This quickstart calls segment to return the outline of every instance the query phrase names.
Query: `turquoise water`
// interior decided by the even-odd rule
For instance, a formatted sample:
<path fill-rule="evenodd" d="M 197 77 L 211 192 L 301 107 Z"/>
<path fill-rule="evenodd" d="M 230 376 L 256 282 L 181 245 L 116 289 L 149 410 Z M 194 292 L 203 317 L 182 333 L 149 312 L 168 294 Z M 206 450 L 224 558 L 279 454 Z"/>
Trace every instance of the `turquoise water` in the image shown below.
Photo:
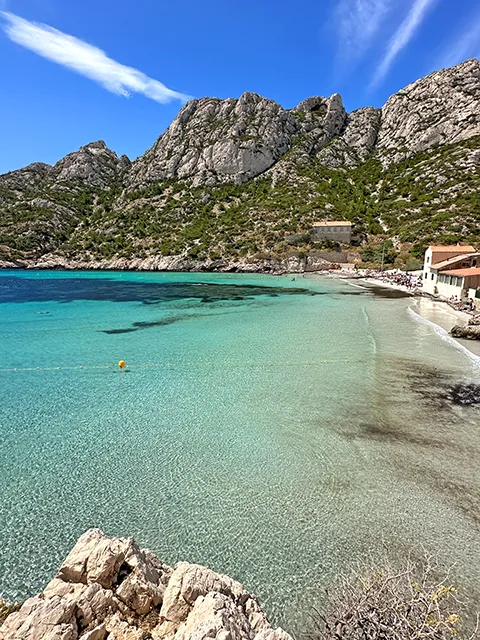
<path fill-rule="evenodd" d="M 478 601 L 480 530 L 480 413 L 478 407 L 462 406 L 449 399 L 454 385 L 479 381 L 479 360 L 442 338 L 430 324 L 417 320 L 410 299 L 386 298 L 347 283 L 314 277 L 297 278 L 250 275 L 39 272 L 0 272 L 0 590 L 12 600 L 41 590 L 82 531 L 96 525 L 110 534 L 134 537 L 170 564 L 182 559 L 203 564 L 236 578 L 257 595 L 275 622 L 291 630 L 299 629 L 321 588 L 328 585 L 336 573 L 385 548 L 395 559 L 424 545 L 447 565 L 453 562 L 472 598 Z M 126 359 L 128 370 L 120 373 L 115 363 Z"/>

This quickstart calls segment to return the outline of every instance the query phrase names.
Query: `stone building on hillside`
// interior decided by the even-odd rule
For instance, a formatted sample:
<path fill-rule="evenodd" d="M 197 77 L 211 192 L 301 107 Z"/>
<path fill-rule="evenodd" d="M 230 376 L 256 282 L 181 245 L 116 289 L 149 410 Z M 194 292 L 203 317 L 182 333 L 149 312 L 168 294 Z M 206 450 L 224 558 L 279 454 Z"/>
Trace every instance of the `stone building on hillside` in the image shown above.
<path fill-rule="evenodd" d="M 432 295 L 439 295 L 449 298 L 453 296 L 459 299 L 476 297 L 476 290 L 480 288 L 480 252 L 476 252 L 473 246 L 458 246 L 431 246 L 426 250 L 423 273 L 423 290 Z"/>
<path fill-rule="evenodd" d="M 343 244 L 350 244 L 352 237 L 352 223 L 348 221 L 321 221 L 313 223 L 312 238 L 312 242 L 320 242 L 326 239 L 330 239 Z"/>

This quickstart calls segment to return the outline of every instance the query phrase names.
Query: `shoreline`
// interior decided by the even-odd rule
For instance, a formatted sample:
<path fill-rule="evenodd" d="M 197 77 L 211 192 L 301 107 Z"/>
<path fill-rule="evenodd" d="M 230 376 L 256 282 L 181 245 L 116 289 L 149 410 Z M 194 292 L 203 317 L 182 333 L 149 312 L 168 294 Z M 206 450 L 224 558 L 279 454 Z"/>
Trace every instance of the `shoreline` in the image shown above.
<path fill-rule="evenodd" d="M 390 283 L 372 278 L 360 278 L 360 281 L 368 287 L 382 287 L 386 289 L 399 292 L 412 299 L 416 307 L 415 309 L 410 306 L 409 309 L 421 319 L 426 322 L 430 323 L 442 331 L 445 331 L 452 342 L 467 350 L 473 356 L 480 357 L 480 341 L 469 339 L 457 338 L 451 335 L 451 329 L 456 325 L 466 326 L 471 318 L 477 315 L 473 312 L 463 311 L 456 309 L 445 300 L 437 299 L 426 296 L 416 288 L 412 291 L 401 285 Z M 424 309 L 420 309 L 423 305 Z"/>
<path fill-rule="evenodd" d="M 254 273 L 273 275 L 312 273 L 324 270 L 330 270 L 331 263 L 324 259 L 313 256 L 301 257 L 294 255 L 279 259 L 272 258 L 256 259 L 249 257 L 241 259 L 231 259 L 225 258 L 197 260 L 186 256 L 154 256 L 146 258 L 119 258 L 92 260 L 71 260 L 58 256 L 47 254 L 40 258 L 14 261 L 0 260 L 0 269 L 11 270 L 26 270 L 104 271 L 149 272 L 169 272 Z"/>

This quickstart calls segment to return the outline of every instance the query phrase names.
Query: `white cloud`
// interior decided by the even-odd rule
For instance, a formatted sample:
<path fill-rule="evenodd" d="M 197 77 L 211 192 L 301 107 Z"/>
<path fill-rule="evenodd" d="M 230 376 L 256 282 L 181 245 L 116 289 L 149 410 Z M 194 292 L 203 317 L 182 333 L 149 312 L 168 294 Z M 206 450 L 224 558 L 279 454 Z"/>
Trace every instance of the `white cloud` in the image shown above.
<path fill-rule="evenodd" d="M 339 45 L 341 49 L 341 56 L 349 58 L 363 53 L 369 47 L 391 7 L 394 0 L 341 0 L 335 13 L 335 21 L 338 34 L 340 40 Z"/>
<path fill-rule="evenodd" d="M 370 86 L 375 86 L 384 79 L 395 59 L 403 48 L 408 45 L 417 30 L 421 25 L 428 11 L 437 0 L 414 0 L 412 5 L 408 14 L 388 43 L 386 52 L 382 60 L 375 73 Z"/>
<path fill-rule="evenodd" d="M 473 57 L 480 58 L 480 11 L 470 22 L 468 27 L 459 35 L 455 39 L 445 51 L 438 62 L 437 68 L 441 68 L 453 66 L 466 60 Z"/>
<path fill-rule="evenodd" d="M 36 53 L 41 56 L 66 67 L 98 83 L 109 91 L 122 96 L 128 96 L 132 93 L 139 93 L 160 103 L 167 103 L 173 100 L 186 101 L 189 97 L 182 93 L 177 92 L 170 89 L 160 82 L 131 67 L 123 65 L 108 57 L 104 51 L 77 38 L 63 33 L 47 25 L 30 22 L 9 12 L 1 12 L 6 21 L 3 27 L 8 37 L 14 42 Z"/>

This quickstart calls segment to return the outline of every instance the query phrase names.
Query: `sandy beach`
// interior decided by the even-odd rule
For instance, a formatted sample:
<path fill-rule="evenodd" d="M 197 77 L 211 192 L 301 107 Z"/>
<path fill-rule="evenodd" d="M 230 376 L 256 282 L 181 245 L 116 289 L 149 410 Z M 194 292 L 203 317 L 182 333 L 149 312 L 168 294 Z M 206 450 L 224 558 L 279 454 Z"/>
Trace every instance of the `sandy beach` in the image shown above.
<path fill-rule="evenodd" d="M 422 295 L 419 289 L 409 289 L 405 286 L 386 281 L 382 279 L 368 278 L 362 278 L 355 281 L 368 286 L 377 287 L 381 287 L 402 292 L 407 295 L 412 297 L 412 302 L 411 311 L 426 321 L 435 325 L 445 332 L 441 337 L 447 338 L 459 344 L 473 354 L 480 357 L 480 341 L 461 339 L 450 336 L 451 329 L 457 324 L 466 325 L 471 318 L 473 314 L 455 309 L 445 301 L 432 299 Z"/>

